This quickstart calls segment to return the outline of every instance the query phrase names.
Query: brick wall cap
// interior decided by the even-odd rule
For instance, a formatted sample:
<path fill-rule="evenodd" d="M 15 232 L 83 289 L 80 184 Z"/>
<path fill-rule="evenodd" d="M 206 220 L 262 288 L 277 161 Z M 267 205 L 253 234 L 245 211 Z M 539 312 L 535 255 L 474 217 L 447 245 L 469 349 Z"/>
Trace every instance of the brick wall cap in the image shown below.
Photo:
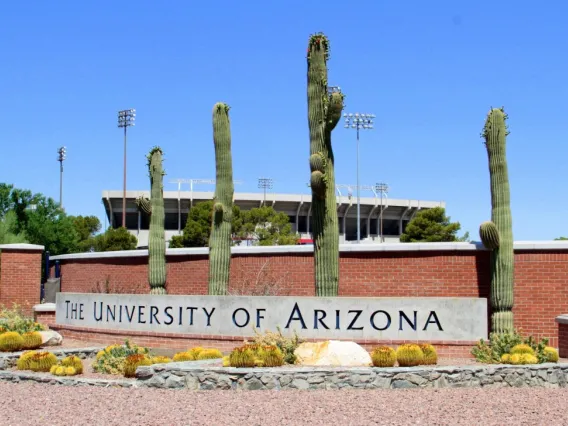
<path fill-rule="evenodd" d="M 339 244 L 339 250 L 343 253 L 387 252 L 444 251 L 486 251 L 485 247 L 479 242 L 436 242 L 432 243 L 385 243 Z M 313 252 L 313 246 L 309 245 L 301 246 L 259 246 L 231 247 L 232 255 L 279 254 L 308 254 Z M 50 260 L 72 260 L 106 258 L 139 257 L 147 257 L 149 250 L 135 250 L 104 252 L 95 252 L 68 254 L 50 257 Z M 568 241 L 518 241 L 514 243 L 514 250 L 568 250 Z M 202 248 L 190 248 L 166 249 L 167 256 L 199 256 L 208 255 L 209 250 L 206 246 Z"/>
<path fill-rule="evenodd" d="M 564 314 L 557 316 L 555 319 L 556 322 L 560 324 L 568 324 L 568 314 Z"/>
<path fill-rule="evenodd" d="M 56 310 L 56 304 L 54 303 L 44 303 L 42 304 L 38 304 L 33 306 L 33 310 L 36 312 L 55 312 Z"/>
<path fill-rule="evenodd" d="M 32 251 L 42 251 L 44 250 L 44 246 L 40 245 L 21 243 L 17 243 L 19 244 L 0 244 L 0 250 L 15 250 L 19 251 L 23 250 Z"/>

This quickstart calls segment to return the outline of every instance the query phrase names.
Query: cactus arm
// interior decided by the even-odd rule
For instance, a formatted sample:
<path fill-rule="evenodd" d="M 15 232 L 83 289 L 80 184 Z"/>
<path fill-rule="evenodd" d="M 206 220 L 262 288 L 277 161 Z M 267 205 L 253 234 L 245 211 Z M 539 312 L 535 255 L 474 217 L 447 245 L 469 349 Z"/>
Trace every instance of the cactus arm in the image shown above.
<path fill-rule="evenodd" d="M 508 170 L 506 159 L 506 139 L 508 132 L 506 123 L 507 117 L 503 109 L 492 108 L 488 114 L 482 136 L 484 137 L 488 156 L 491 190 L 492 220 L 498 232 L 499 240 L 499 247 L 491 252 L 492 273 L 490 297 L 492 312 L 491 322 L 493 331 L 499 333 L 513 330 L 513 315 L 512 311 L 514 300 L 514 258 L 512 224 Z"/>
<path fill-rule="evenodd" d="M 209 241 L 209 295 L 227 295 L 228 287 L 230 271 L 231 249 L 231 222 L 232 218 L 234 186 L 233 182 L 230 127 L 229 112 L 229 106 L 223 103 L 216 103 L 213 109 L 213 129 L 216 164 L 216 185 L 214 199 L 213 216 L 211 234 Z"/>
<path fill-rule="evenodd" d="M 162 167 L 162 152 L 160 148 L 154 147 L 147 156 L 151 187 L 151 212 L 148 248 L 148 278 L 151 289 L 150 294 L 166 294 L 166 248 L 164 224 L 165 220 L 165 216 L 163 194 L 163 175 L 165 174 Z"/>
<path fill-rule="evenodd" d="M 316 296 L 338 296 L 339 268 L 339 232 L 335 191 L 334 159 L 331 141 L 331 132 L 339 121 L 343 107 L 343 94 L 339 93 L 328 94 L 327 69 L 327 61 L 329 54 L 329 45 L 327 37 L 321 33 L 310 36 L 307 55 L 307 85 L 308 119 L 310 139 L 310 178 L 312 194 L 312 214 L 314 249 L 315 276 Z"/>
<path fill-rule="evenodd" d="M 500 235 L 498 230 L 495 224 L 490 221 L 486 221 L 481 224 L 479 231 L 480 237 L 483 244 L 487 249 L 492 250 L 498 249 L 500 244 Z"/>
<path fill-rule="evenodd" d="M 151 202 L 148 198 L 141 196 L 135 200 L 135 202 L 139 210 L 149 215 L 151 215 L 151 210 L 152 210 L 151 206 Z"/>

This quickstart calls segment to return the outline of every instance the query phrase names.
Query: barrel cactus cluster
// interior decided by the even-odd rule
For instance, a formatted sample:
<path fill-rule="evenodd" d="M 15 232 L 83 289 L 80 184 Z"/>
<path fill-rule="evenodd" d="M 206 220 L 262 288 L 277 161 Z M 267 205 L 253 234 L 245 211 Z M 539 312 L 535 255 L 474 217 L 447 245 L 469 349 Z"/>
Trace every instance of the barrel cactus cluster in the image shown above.
<path fill-rule="evenodd" d="M 491 192 L 491 220 L 480 224 L 480 237 L 485 247 L 491 250 L 491 285 L 490 292 L 491 314 L 491 328 L 493 332 L 500 333 L 509 332 L 513 329 L 514 261 L 512 222 L 510 203 L 510 193 L 507 162 L 506 157 L 506 138 L 509 133 L 506 122 L 508 117 L 503 108 L 491 108 L 487 116 L 482 135 L 485 141 L 488 156 Z"/>
<path fill-rule="evenodd" d="M 397 362 L 399 367 L 407 367 L 423 365 L 436 365 L 438 358 L 437 351 L 433 345 L 425 343 L 426 344 L 401 344 L 396 350 L 388 346 L 380 346 L 373 349 L 370 353 L 373 364 L 373 366 L 382 368 L 389 367 L 394 367 Z"/>

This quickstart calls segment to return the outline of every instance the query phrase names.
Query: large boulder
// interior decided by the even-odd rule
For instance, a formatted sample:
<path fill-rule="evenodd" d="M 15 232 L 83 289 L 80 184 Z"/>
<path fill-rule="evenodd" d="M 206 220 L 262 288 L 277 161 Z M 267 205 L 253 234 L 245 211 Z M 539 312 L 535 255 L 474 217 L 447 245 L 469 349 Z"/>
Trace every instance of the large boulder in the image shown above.
<path fill-rule="evenodd" d="M 365 366 L 372 366 L 372 360 L 369 353 L 362 347 L 355 342 L 330 340 L 322 342 L 307 342 L 300 344 L 294 352 L 300 365 L 313 366 L 348 366 L 352 367 Z"/>
<path fill-rule="evenodd" d="M 45 331 L 39 331 L 40 336 L 41 334 L 42 340 L 42 346 L 57 346 L 61 345 L 63 341 L 63 337 L 58 333 L 52 330 L 49 330 Z"/>

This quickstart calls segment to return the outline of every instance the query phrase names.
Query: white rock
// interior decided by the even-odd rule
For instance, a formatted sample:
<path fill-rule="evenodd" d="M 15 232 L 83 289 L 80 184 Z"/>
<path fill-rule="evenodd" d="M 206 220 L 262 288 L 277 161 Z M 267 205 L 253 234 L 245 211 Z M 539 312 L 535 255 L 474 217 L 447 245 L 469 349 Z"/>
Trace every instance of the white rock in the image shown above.
<path fill-rule="evenodd" d="M 42 338 L 42 346 L 56 346 L 61 345 L 63 341 L 63 337 L 58 333 L 52 330 L 48 330 L 46 331 L 39 331 L 40 334 Z"/>
<path fill-rule="evenodd" d="M 321 366 L 372 366 L 372 360 L 369 353 L 362 347 L 355 342 L 330 340 L 322 342 L 307 342 L 300 344 L 298 348 L 294 352 L 300 365 Z"/>

